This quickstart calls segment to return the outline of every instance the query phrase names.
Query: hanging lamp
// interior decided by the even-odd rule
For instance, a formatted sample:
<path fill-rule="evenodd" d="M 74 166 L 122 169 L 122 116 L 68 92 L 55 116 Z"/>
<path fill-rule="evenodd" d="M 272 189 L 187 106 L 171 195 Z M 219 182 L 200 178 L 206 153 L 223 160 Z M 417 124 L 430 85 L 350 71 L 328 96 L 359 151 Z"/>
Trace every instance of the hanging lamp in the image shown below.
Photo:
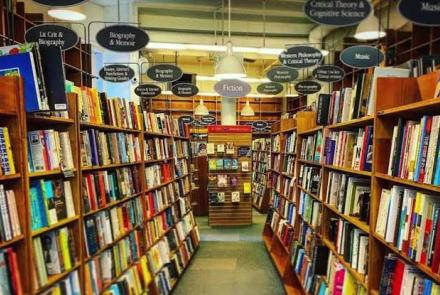
<path fill-rule="evenodd" d="M 59 20 L 70 21 L 76 21 L 76 22 L 85 20 L 86 19 L 86 15 L 84 13 L 82 6 L 73 6 L 75 7 L 70 7 L 66 8 L 62 7 L 54 7 L 48 10 L 48 15 L 54 18 Z"/>
<path fill-rule="evenodd" d="M 247 98 L 246 103 L 241 112 L 241 116 L 255 116 L 255 112 L 254 111 L 250 105 L 250 103 L 248 99 Z"/>
<path fill-rule="evenodd" d="M 203 99 L 201 99 L 198 106 L 195 108 L 194 113 L 195 115 L 199 115 L 201 116 L 205 115 L 209 115 L 209 111 L 207 107 L 204 104 Z"/>
<path fill-rule="evenodd" d="M 378 18 L 374 15 L 374 10 L 372 10 L 368 17 L 365 19 L 358 25 L 354 38 L 365 41 L 378 39 L 382 38 L 386 36 L 386 32 L 383 30 Z"/>
<path fill-rule="evenodd" d="M 237 56 L 233 55 L 233 46 L 231 40 L 231 0 L 228 0 L 228 41 L 226 45 L 226 54 L 217 65 L 215 77 L 219 79 L 237 79 L 246 77 L 246 73 L 243 65 L 241 61 Z"/>

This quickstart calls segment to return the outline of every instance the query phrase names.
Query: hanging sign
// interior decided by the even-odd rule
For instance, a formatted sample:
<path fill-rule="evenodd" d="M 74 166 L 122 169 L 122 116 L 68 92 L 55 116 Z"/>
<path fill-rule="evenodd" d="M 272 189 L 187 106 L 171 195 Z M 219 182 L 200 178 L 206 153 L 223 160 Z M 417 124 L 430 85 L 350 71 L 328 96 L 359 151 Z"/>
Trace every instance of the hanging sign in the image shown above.
<path fill-rule="evenodd" d="M 368 17 L 372 9 L 371 5 L 368 0 L 308 0 L 304 6 L 304 12 L 310 20 L 318 24 L 342 27 L 356 25 Z"/>
<path fill-rule="evenodd" d="M 243 97 L 250 93 L 251 89 L 251 86 L 247 83 L 243 81 L 236 79 L 227 79 L 219 81 L 215 84 L 214 88 L 215 90 L 220 96 L 230 98 L 236 98 Z"/>
<path fill-rule="evenodd" d="M 403 17 L 411 22 L 424 26 L 440 26 L 440 0 L 400 0 L 398 4 L 398 9 L 400 13 Z"/>
<path fill-rule="evenodd" d="M 188 83 L 180 83 L 175 85 L 174 85 L 171 90 L 174 95 L 181 97 L 191 97 L 197 95 L 199 91 L 198 87 L 196 85 Z"/>
<path fill-rule="evenodd" d="M 106 81 L 116 83 L 120 83 L 130 81 L 135 75 L 133 69 L 125 65 L 121 64 L 110 64 L 112 65 L 107 65 L 102 68 L 99 72 L 99 76 Z"/>
<path fill-rule="evenodd" d="M 283 85 L 279 83 L 273 82 L 269 82 L 267 83 L 263 83 L 257 86 L 257 92 L 261 94 L 276 95 L 282 92 L 283 90 Z"/>
<path fill-rule="evenodd" d="M 300 45 L 302 46 L 297 46 L 291 47 L 283 51 L 279 56 L 279 60 L 283 65 L 294 68 L 305 68 L 313 66 L 319 64 L 323 58 L 323 56 L 320 50 L 310 46 Z"/>
<path fill-rule="evenodd" d="M 179 120 L 184 123 L 192 123 L 194 120 L 192 116 L 188 115 L 183 115 L 179 117 Z"/>
<path fill-rule="evenodd" d="M 264 121 L 256 121 L 252 123 L 252 127 L 253 127 L 258 130 L 262 130 L 267 128 L 268 127 L 268 123 Z"/>
<path fill-rule="evenodd" d="M 147 33 L 143 30 L 137 27 L 130 25 L 117 24 L 115 25 L 108 26 L 100 30 L 96 35 L 96 40 L 98 44 L 106 49 L 117 52 L 133 52 L 138 51 L 142 49 L 147 45 L 149 41 L 149 37 Z"/>
<path fill-rule="evenodd" d="M 337 66 L 333 65 L 322 65 L 313 70 L 312 74 L 313 78 L 319 81 L 324 82 L 336 82 L 340 81 L 344 78 L 345 74 L 344 70 L 341 68 Z"/>
<path fill-rule="evenodd" d="M 200 120 L 193 120 L 191 123 L 192 126 L 197 127 L 202 127 L 207 125 L 203 124 Z"/>
<path fill-rule="evenodd" d="M 341 52 L 340 57 L 341 62 L 350 67 L 355 68 L 359 68 L 364 69 L 373 67 L 378 65 L 384 60 L 384 56 L 382 52 L 378 49 L 374 47 L 370 46 L 362 45 L 354 46 L 347 48 Z"/>
<path fill-rule="evenodd" d="M 267 72 L 267 78 L 271 80 L 272 82 L 285 83 L 293 81 L 298 78 L 299 73 L 298 72 L 298 71 L 292 68 L 284 66 L 280 66 L 273 68 Z"/>
<path fill-rule="evenodd" d="M 211 115 L 206 115 L 204 116 L 200 119 L 202 123 L 204 123 L 208 125 L 216 123 L 216 121 L 217 121 L 215 117 Z"/>
<path fill-rule="evenodd" d="M 182 70 L 178 67 L 174 65 L 170 64 L 158 64 L 150 67 L 147 71 L 147 76 L 151 79 L 158 82 L 172 82 L 177 80 L 181 78 L 183 74 Z"/>
<path fill-rule="evenodd" d="M 66 6 L 72 6 L 80 4 L 89 0 L 32 0 L 37 3 L 48 6 L 56 6 L 61 7 L 61 6 L 65 7 Z"/>
<path fill-rule="evenodd" d="M 294 87 L 297 92 L 304 95 L 313 94 L 319 92 L 321 89 L 321 84 L 315 81 L 310 80 L 306 80 L 295 84 L 295 86 Z"/>
<path fill-rule="evenodd" d="M 137 86 L 134 90 L 135 94 L 139 96 L 140 97 L 146 98 L 150 98 L 155 97 L 161 94 L 162 90 L 159 86 L 152 84 L 144 84 Z"/>
<path fill-rule="evenodd" d="M 25 41 L 38 43 L 39 46 L 54 46 L 61 47 L 62 50 L 66 50 L 72 48 L 77 44 L 79 39 L 77 34 L 72 30 L 66 27 L 54 24 L 42 24 L 33 27 L 27 30 L 25 34 Z"/>

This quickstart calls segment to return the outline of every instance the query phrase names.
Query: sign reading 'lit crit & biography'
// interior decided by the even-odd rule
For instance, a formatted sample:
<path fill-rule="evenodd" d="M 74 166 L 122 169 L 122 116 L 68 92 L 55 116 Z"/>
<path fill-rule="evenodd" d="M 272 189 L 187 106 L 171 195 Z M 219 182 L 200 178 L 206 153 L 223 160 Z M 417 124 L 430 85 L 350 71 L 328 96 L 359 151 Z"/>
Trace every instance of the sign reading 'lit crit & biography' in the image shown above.
<path fill-rule="evenodd" d="M 27 30 L 25 35 L 25 39 L 27 43 L 33 42 L 38 43 L 39 46 L 54 46 L 61 47 L 62 50 L 66 50 L 72 48 L 77 44 L 79 39 L 77 34 L 72 30 L 66 27 L 54 24 L 42 24 L 33 27 Z"/>

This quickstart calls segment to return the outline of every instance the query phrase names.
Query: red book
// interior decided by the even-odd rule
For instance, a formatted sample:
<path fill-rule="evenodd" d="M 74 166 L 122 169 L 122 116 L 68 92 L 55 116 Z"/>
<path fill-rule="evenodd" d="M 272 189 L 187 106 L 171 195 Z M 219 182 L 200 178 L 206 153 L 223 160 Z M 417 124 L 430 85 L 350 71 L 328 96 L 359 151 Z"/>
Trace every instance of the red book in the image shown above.
<path fill-rule="evenodd" d="M 128 232 L 131 228 L 131 225 L 129 221 L 129 215 L 128 217 L 127 207 L 123 206 L 122 208 L 121 206 L 123 222 L 124 228 L 124 232 Z"/>
<path fill-rule="evenodd" d="M 415 206 L 415 197 L 412 203 L 412 207 L 411 210 L 408 215 L 407 219 L 405 222 L 405 223 L 409 223 L 410 227 L 410 229 L 408 235 L 408 239 L 404 240 L 402 240 L 402 252 L 408 255 L 410 241 L 411 239 L 411 225 L 413 221 L 414 212 Z"/>
<path fill-rule="evenodd" d="M 402 260 L 398 259 L 396 261 L 394 277 L 392 281 L 392 295 L 399 295 L 400 293 L 403 277 L 405 267 L 405 263 Z"/>
<path fill-rule="evenodd" d="M 430 236 L 432 229 L 432 215 L 430 216 L 428 216 L 426 220 L 425 231 L 423 234 L 423 244 L 420 261 L 421 264 L 427 264 L 427 260 Z"/>
<path fill-rule="evenodd" d="M 13 294 L 18 295 L 24 294 L 23 293 L 21 283 L 20 273 L 18 269 L 16 253 L 11 249 L 13 248 L 7 248 L 6 250 L 11 278 L 11 282 L 13 291 Z"/>
<path fill-rule="evenodd" d="M 89 199 L 91 206 L 91 210 L 95 210 L 97 209 L 96 198 L 95 192 L 94 185 L 92 177 L 94 177 L 90 174 L 89 173 L 86 177 L 87 186 L 89 194 Z"/>
<path fill-rule="evenodd" d="M 439 272 L 440 258 L 440 234 L 438 234 L 437 233 L 436 238 L 433 248 L 434 248 L 434 253 L 432 261 L 432 270 L 434 273 L 438 273 Z M 439 230 L 438 226 L 437 229 L 438 230 Z M 439 221 L 440 223 L 440 218 Z"/>
<path fill-rule="evenodd" d="M 99 191 L 101 202 L 101 203 L 103 207 L 107 205 L 106 194 L 105 189 L 104 176 L 102 172 L 99 172 L 98 176 L 99 186 Z"/>
<path fill-rule="evenodd" d="M 370 126 L 365 126 L 364 132 L 363 141 L 361 152 L 360 161 L 360 170 L 364 170 L 365 168 L 365 164 L 366 156 L 368 145 L 368 141 L 370 136 L 369 133 L 371 132 L 371 128 L 368 127 Z"/>
<path fill-rule="evenodd" d="M 45 170 L 51 170 L 51 167 L 49 159 L 48 150 L 47 136 L 47 132 L 43 130 L 42 129 L 39 133 L 41 144 L 42 142 L 43 148 L 43 155 Z"/>

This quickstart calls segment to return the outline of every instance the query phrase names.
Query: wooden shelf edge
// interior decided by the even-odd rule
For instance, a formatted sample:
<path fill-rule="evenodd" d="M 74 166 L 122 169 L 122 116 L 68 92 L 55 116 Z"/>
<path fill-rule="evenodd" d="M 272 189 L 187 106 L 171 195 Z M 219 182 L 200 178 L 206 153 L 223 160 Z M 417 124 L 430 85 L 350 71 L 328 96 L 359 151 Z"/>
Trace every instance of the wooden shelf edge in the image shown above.
<path fill-rule="evenodd" d="M 373 174 L 378 178 L 380 179 L 397 183 L 417 188 L 440 193 L 440 186 L 436 186 L 434 185 L 417 182 L 410 180 L 392 176 L 382 173 L 377 172 Z"/>

